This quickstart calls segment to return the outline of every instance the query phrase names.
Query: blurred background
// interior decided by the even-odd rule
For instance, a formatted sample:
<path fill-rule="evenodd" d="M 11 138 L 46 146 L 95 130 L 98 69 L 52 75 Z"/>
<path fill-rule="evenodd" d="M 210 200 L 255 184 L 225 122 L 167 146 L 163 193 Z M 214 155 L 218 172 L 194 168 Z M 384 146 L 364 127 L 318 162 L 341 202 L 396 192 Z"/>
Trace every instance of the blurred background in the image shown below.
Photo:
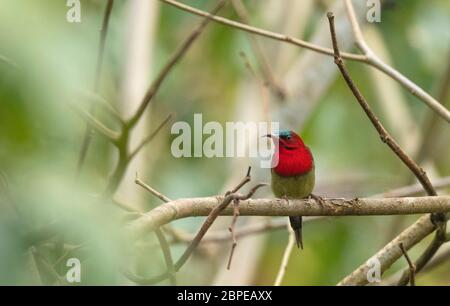
<path fill-rule="evenodd" d="M 64 0 L 1 0 L 0 5 L 0 284 L 66 284 L 67 258 L 78 258 L 82 264 L 81 284 L 133 284 L 119 272 L 125 268 L 142 277 L 149 277 L 165 270 L 164 260 L 153 233 L 136 243 L 127 238 L 122 227 L 137 215 L 124 210 L 101 196 L 117 162 L 117 150 L 106 140 L 95 133 L 81 172 L 77 176 L 77 164 L 87 124 L 75 109 L 79 106 L 88 111 L 94 102 L 87 93 L 94 93 L 100 31 L 107 0 L 81 0 L 81 23 L 69 23 L 65 17 L 69 9 Z M 173 121 L 192 122 L 194 113 L 202 113 L 204 122 L 279 120 L 281 127 L 297 130 L 314 153 L 317 179 L 315 193 L 325 197 L 361 197 L 375 195 L 416 182 L 412 175 L 382 142 L 345 85 L 330 57 L 281 42 L 259 37 L 212 22 L 166 79 L 133 133 L 130 145 L 135 145 L 159 125 L 168 114 L 173 114 Z M 116 0 L 111 14 L 100 82 L 96 93 L 113 106 L 127 119 L 135 111 L 151 82 L 175 50 L 200 22 L 200 18 L 155 0 Z M 404 1 L 384 0 L 381 12 L 381 23 L 366 22 L 366 1 L 353 1 L 368 44 L 376 54 L 449 108 L 450 3 L 446 0 Z M 254 167 L 254 181 L 270 181 L 270 170 L 259 168 L 259 160 L 240 158 L 174 158 L 169 150 L 174 136 L 167 125 L 163 128 L 149 145 L 133 160 L 113 196 L 115 200 L 137 211 L 145 212 L 161 204 L 160 200 L 147 193 L 134 183 L 135 172 L 144 181 L 171 199 L 222 194 L 243 177 L 249 164 Z M 305 251 L 293 251 L 282 285 L 334 285 L 415 220 L 417 216 L 402 217 L 355 217 L 323 218 L 306 222 L 304 229 Z M 450 126 L 392 79 L 363 63 L 347 62 L 350 73 L 385 126 L 408 153 L 424 167 L 433 181 L 450 175 Z M 234 285 L 270 285 L 274 283 L 288 238 L 284 218 L 240 217 L 238 226 L 243 227 L 270 221 L 281 225 L 277 229 L 239 238 L 231 270 L 225 270 L 231 241 L 204 242 L 178 275 L 179 285 L 225 284 Z M 221 16 L 330 47 L 326 11 L 335 12 L 341 48 L 351 52 L 357 52 L 342 1 L 321 0 L 248 0 L 231 2 L 219 12 Z M 188 237 L 199 228 L 204 218 L 189 218 L 172 223 L 178 234 L 166 232 L 174 258 L 178 258 L 188 244 L 179 235 Z M 450 263 L 445 263 L 418 275 L 417 284 L 450 285 Z M 115 130 L 118 125 L 99 107 L 94 115 Z M 183 1 L 208 12 L 217 1 Z M 218 219 L 212 230 L 226 233 L 231 218 Z M 405 267 L 406 261 L 401 258 L 385 275 L 383 279 Z M 414 259 L 430 241 L 430 237 L 409 252 Z M 273 197 L 268 189 L 257 192 L 259 197 Z"/>

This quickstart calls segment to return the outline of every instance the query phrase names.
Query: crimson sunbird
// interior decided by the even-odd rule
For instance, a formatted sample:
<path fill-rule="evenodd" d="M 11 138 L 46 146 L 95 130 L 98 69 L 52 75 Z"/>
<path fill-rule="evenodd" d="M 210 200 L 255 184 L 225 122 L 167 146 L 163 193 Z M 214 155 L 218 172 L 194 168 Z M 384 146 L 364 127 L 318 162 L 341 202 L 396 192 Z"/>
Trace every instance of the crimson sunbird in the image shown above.
<path fill-rule="evenodd" d="M 304 143 L 300 136 L 292 131 L 281 131 L 276 135 L 265 135 L 273 139 L 275 146 L 275 151 L 278 161 L 271 170 L 271 185 L 273 193 L 277 198 L 292 199 L 302 199 L 310 197 L 316 197 L 312 193 L 315 183 L 315 168 L 313 156 L 309 148 Z M 290 224 L 295 234 L 297 246 L 303 250 L 302 231 L 302 216 L 289 216 Z"/>

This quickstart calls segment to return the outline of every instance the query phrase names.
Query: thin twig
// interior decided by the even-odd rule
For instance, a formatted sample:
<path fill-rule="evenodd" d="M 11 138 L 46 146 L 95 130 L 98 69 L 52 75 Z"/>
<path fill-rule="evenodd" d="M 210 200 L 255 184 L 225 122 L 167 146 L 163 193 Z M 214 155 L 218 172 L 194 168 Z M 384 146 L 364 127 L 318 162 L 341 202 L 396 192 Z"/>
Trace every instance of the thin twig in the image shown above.
<path fill-rule="evenodd" d="M 415 278 L 416 268 L 414 264 L 412 262 L 406 250 L 403 245 L 403 243 L 400 243 L 399 246 L 404 256 L 405 257 L 409 267 L 409 277 L 411 286 L 415 286 Z"/>
<path fill-rule="evenodd" d="M 96 70 L 95 76 L 94 87 L 94 91 L 97 92 L 98 91 L 101 77 L 106 39 L 108 31 L 110 18 L 114 3 L 114 0 L 108 0 L 105 10 L 102 26 L 100 33 L 99 47 L 98 50 Z M 77 165 L 77 177 L 82 169 L 90 144 L 92 139 L 92 126 L 88 125 L 85 131 Z M 91 108 L 91 113 L 94 114 L 95 112 L 95 104 Z"/>
<path fill-rule="evenodd" d="M 418 195 L 425 192 L 421 184 L 416 183 L 387 191 L 379 194 L 374 195 L 371 197 L 379 197 L 383 198 L 394 197 L 400 197 L 413 196 Z M 434 179 L 432 182 L 433 187 L 437 190 L 446 188 L 450 187 L 450 176 L 446 176 L 448 177 L 443 177 L 438 179 Z"/>
<path fill-rule="evenodd" d="M 273 221 L 274 220 L 266 220 L 268 221 L 253 224 L 245 225 L 236 229 L 234 234 L 236 239 L 244 237 L 251 235 L 263 234 L 269 231 L 275 230 L 286 229 L 286 222 L 284 218 Z M 225 230 L 218 230 L 213 232 L 209 232 L 202 240 L 202 244 L 209 243 L 221 243 L 229 240 L 230 234 L 229 229 Z M 173 237 L 170 243 L 174 244 L 181 243 L 190 243 L 195 235 L 188 233 L 183 233 L 176 231 L 173 233 L 169 231 L 168 233 Z M 324 219 L 323 217 L 307 217 L 303 222 L 308 222 L 317 220 Z"/>
<path fill-rule="evenodd" d="M 243 60 L 245 66 L 256 80 L 258 83 L 260 89 L 262 102 L 263 112 L 266 118 L 265 119 L 267 123 L 271 126 L 270 107 L 268 84 L 267 82 L 259 78 L 252 66 L 248 58 L 245 53 L 246 52 L 241 51 L 240 56 Z"/>
<path fill-rule="evenodd" d="M 270 87 L 279 99 L 284 100 L 286 96 L 285 90 L 281 87 L 279 83 L 276 79 L 273 71 L 270 66 L 269 61 L 265 52 L 259 41 L 256 36 L 252 35 L 248 35 L 252 49 L 259 61 L 262 73 L 267 83 L 270 84 Z M 232 0 L 231 2 L 234 9 L 237 14 L 241 20 L 245 24 L 250 24 L 250 19 L 249 14 L 247 9 L 241 0 Z"/>
<path fill-rule="evenodd" d="M 75 109 L 91 128 L 110 141 L 117 146 L 117 142 L 120 136 L 121 135 L 117 132 L 109 128 L 101 122 L 90 113 L 89 113 L 74 103 L 72 103 L 73 108 Z"/>
<path fill-rule="evenodd" d="M 170 249 L 170 247 L 164 235 L 161 230 L 162 229 L 157 229 L 155 232 L 162 250 L 166 264 L 169 275 L 170 275 L 169 278 L 171 285 L 176 286 L 177 282 L 175 273 L 175 269 Z"/>
<path fill-rule="evenodd" d="M 231 233 L 232 246 L 231 247 L 229 258 L 227 266 L 227 269 L 230 270 L 231 264 L 236 246 L 237 246 L 237 241 L 235 233 L 235 228 L 239 214 L 239 200 L 234 200 L 233 203 L 233 217 L 232 222 L 229 228 L 229 232 Z"/>
<path fill-rule="evenodd" d="M 140 144 L 136 147 L 136 149 L 131 152 L 129 156 L 129 160 L 132 160 L 140 151 L 140 150 L 153 140 L 154 138 L 167 123 L 171 120 L 172 116 L 172 114 L 169 114 L 166 118 L 152 133 L 142 140 Z"/>
<path fill-rule="evenodd" d="M 116 108 L 111 105 L 111 104 L 98 94 L 97 93 L 89 92 L 83 92 L 82 95 L 83 98 L 91 100 L 94 103 L 102 107 L 116 120 L 121 124 L 123 125 L 124 121 L 119 113 Z"/>
<path fill-rule="evenodd" d="M 445 152 L 436 149 L 438 143 L 440 138 L 440 131 L 444 126 L 437 118 L 438 116 L 434 113 L 429 113 L 427 117 L 424 121 L 423 128 L 422 143 L 417 154 L 418 161 L 431 160 L 435 160 L 435 157 L 441 156 L 445 156 Z M 438 100 L 442 102 L 447 108 L 450 104 L 450 100 L 448 98 L 450 90 L 450 49 L 447 56 L 447 63 L 446 68 L 443 74 L 441 83 L 437 92 Z"/>
<path fill-rule="evenodd" d="M 33 246 L 30 249 L 31 256 L 33 256 L 35 260 L 36 264 L 37 263 L 36 259 L 39 259 L 41 263 L 48 271 L 55 280 L 59 285 L 63 285 L 66 284 L 65 280 L 58 273 L 54 268 L 40 252 Z M 43 280 L 42 276 L 40 280 Z M 38 273 L 40 273 L 39 270 Z"/>
<path fill-rule="evenodd" d="M 437 230 L 432 242 L 425 250 L 414 264 L 415 270 L 415 275 L 422 270 L 433 257 L 441 246 L 446 242 L 446 226 L 440 226 Z M 403 286 L 407 284 L 411 279 L 411 275 L 406 269 L 402 275 L 397 284 L 398 285 Z"/>
<path fill-rule="evenodd" d="M 221 204 L 214 208 L 211 212 L 194 238 L 191 243 L 181 257 L 177 262 L 176 267 L 177 271 L 181 268 L 193 252 L 197 247 L 201 240 L 204 236 L 215 220 L 220 214 L 232 201 L 238 200 L 244 200 L 248 199 L 261 187 L 266 186 L 266 184 L 258 184 L 250 190 L 247 195 L 240 195 L 233 193 L 225 197 Z"/>
<path fill-rule="evenodd" d="M 226 192 L 225 196 L 227 196 L 231 194 L 235 193 L 238 191 L 249 182 L 251 181 L 251 167 L 248 167 L 248 169 L 246 175 L 238 185 L 230 191 Z"/>
<path fill-rule="evenodd" d="M 161 85 L 168 75 L 176 65 L 187 52 L 209 23 L 211 19 L 211 17 L 218 13 L 224 6 L 226 4 L 226 0 L 221 0 L 217 5 L 196 28 L 182 43 L 159 73 L 155 80 L 153 82 L 148 89 L 138 109 L 135 114 L 131 117 L 127 123 L 127 126 L 131 127 L 135 125 L 139 120 L 142 116 L 146 109 L 149 104 L 158 91 Z"/>
<path fill-rule="evenodd" d="M 164 202 L 170 202 L 173 201 L 161 193 L 151 187 L 142 181 L 138 178 L 138 174 L 136 172 L 135 183 L 138 185 L 142 187 L 158 198 Z"/>
<path fill-rule="evenodd" d="M 289 232 L 289 237 L 288 242 L 285 249 L 280 267 L 275 281 L 274 286 L 280 286 L 283 280 L 288 265 L 289 259 L 296 242 L 294 233 L 291 229 Z"/>

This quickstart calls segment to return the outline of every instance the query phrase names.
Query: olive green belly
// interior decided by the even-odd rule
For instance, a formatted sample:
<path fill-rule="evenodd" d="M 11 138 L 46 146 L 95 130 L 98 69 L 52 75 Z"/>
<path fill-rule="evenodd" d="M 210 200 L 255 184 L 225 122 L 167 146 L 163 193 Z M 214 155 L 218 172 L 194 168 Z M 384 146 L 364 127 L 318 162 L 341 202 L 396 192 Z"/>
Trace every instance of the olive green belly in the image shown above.
<path fill-rule="evenodd" d="M 272 170 L 272 180 L 271 184 L 274 195 L 278 198 L 286 197 L 291 198 L 305 198 L 309 196 L 313 190 L 315 182 L 315 171 L 314 167 L 311 171 L 305 174 L 294 176 L 284 177 L 279 175 Z"/>

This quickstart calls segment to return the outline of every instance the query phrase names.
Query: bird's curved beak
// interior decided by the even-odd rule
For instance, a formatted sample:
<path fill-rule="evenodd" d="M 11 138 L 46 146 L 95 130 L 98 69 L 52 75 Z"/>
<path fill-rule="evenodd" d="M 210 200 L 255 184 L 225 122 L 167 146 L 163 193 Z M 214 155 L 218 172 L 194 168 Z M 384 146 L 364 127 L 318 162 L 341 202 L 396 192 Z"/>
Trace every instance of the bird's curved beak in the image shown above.
<path fill-rule="evenodd" d="M 263 135 L 262 137 L 266 137 L 271 138 L 274 142 L 278 142 L 279 141 L 279 137 L 276 136 L 272 134 L 265 134 L 267 135 Z"/>

